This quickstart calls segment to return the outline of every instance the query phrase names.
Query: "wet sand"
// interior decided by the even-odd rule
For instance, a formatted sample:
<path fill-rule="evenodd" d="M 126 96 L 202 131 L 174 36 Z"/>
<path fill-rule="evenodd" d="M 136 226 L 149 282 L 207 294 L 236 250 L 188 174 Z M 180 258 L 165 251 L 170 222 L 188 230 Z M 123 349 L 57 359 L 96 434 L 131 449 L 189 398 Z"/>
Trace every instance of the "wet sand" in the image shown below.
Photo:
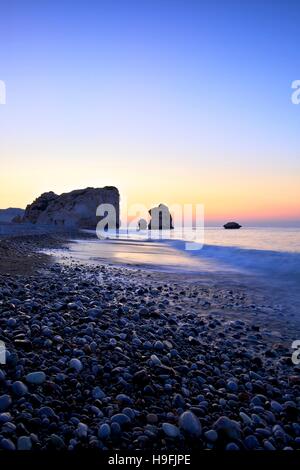
<path fill-rule="evenodd" d="M 208 271 L 212 273 L 216 271 L 216 265 L 211 261 L 203 260 L 191 257 L 188 252 L 183 252 L 159 242 L 149 241 L 117 240 L 72 240 L 68 245 L 68 252 L 66 260 L 71 259 L 92 265 L 102 263 L 117 266 L 138 267 L 144 269 L 149 269 L 166 272 L 175 272 L 185 274 L 197 274 Z M 60 252 L 56 250 L 54 254 L 63 260 L 65 252 L 64 249 Z"/>

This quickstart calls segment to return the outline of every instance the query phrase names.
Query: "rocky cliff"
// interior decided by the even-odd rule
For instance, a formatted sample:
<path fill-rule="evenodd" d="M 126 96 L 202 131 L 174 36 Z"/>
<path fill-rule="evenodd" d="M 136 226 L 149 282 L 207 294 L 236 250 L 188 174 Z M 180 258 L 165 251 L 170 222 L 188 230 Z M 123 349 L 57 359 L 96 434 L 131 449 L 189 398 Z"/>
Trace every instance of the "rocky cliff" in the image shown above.
<path fill-rule="evenodd" d="M 30 222 L 34 224 L 40 224 L 55 225 L 61 228 L 95 228 L 100 219 L 96 214 L 97 207 L 101 204 L 112 204 L 116 210 L 117 220 L 117 226 L 119 226 L 119 190 L 115 187 L 107 186 L 103 188 L 88 188 L 58 195 L 53 192 L 44 193 L 40 196 L 31 204 L 26 207 L 24 215 L 20 222 Z"/>

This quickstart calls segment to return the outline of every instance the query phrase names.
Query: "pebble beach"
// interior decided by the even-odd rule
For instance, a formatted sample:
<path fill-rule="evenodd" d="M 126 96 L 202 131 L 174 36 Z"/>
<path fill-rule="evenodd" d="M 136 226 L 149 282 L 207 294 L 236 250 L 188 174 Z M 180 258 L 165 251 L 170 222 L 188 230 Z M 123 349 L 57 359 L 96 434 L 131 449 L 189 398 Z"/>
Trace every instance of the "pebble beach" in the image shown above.
<path fill-rule="evenodd" d="M 6 346 L 6 364 L 0 365 L 0 448 L 8 450 L 76 449 L 173 451 L 195 449 L 224 450 L 300 450 L 300 367 L 293 364 L 291 345 L 294 333 L 287 325 L 284 311 L 242 286 L 200 282 L 194 277 L 169 275 L 143 269 L 97 264 L 90 266 L 76 261 L 65 265 L 37 251 L 36 247 L 44 246 L 46 238 L 36 240 L 1 241 L 2 253 L 6 245 L 6 263 L 1 263 L 0 286 L 0 339 Z M 18 265 L 20 270 L 9 271 L 7 259 L 16 260 L 16 245 L 21 253 Z M 58 246 L 59 242 L 48 239 L 47 246 Z M 31 260 L 25 270 L 22 256 Z"/>

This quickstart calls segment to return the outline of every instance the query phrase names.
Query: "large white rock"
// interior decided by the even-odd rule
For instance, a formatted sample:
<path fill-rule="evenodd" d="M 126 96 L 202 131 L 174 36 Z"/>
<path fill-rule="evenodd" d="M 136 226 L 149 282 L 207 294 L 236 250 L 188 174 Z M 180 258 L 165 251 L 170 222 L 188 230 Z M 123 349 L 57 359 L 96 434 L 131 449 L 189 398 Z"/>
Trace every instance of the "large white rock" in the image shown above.
<path fill-rule="evenodd" d="M 87 228 L 95 228 L 100 219 L 96 214 L 97 207 L 101 204 L 112 204 L 116 211 L 117 228 L 119 225 L 119 190 L 114 187 L 108 186 L 103 188 L 88 188 L 58 195 L 53 192 L 44 193 L 31 204 L 26 207 L 25 213 L 22 222 L 30 222 L 36 224 L 54 225 L 61 228 L 63 227 L 70 228 L 74 227 Z"/>

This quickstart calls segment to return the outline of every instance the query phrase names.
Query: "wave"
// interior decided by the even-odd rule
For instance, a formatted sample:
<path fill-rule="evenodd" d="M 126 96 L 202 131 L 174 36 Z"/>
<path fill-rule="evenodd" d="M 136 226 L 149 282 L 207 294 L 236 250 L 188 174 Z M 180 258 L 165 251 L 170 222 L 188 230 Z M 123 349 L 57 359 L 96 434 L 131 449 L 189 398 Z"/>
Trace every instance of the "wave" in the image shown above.
<path fill-rule="evenodd" d="M 288 277 L 296 281 L 300 282 L 300 253 L 266 250 L 252 249 L 230 246 L 210 245 L 206 244 L 199 250 L 185 250 L 186 242 L 183 240 L 163 240 L 161 241 L 179 250 L 184 250 L 187 255 L 211 261 L 218 264 L 221 270 L 225 269 L 242 271 L 254 274 L 269 275 L 276 277 Z"/>

